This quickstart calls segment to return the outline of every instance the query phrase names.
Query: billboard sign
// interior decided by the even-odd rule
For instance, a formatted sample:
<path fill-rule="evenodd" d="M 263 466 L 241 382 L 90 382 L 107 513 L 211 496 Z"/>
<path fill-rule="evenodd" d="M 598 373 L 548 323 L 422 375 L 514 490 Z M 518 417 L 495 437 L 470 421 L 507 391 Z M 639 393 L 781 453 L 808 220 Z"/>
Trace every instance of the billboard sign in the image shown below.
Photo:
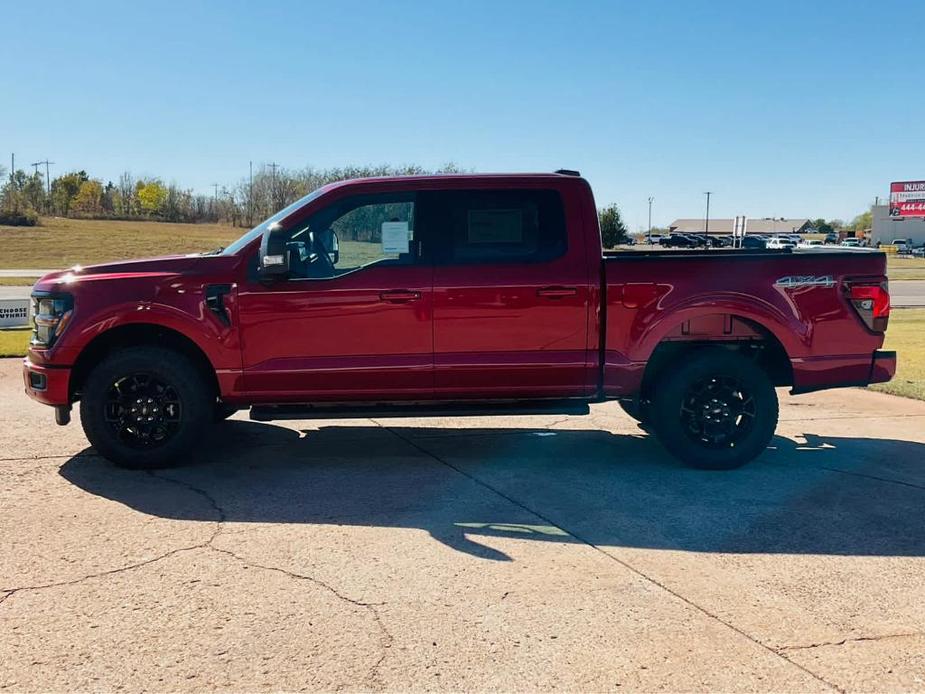
<path fill-rule="evenodd" d="M 891 182 L 889 205 L 889 214 L 893 217 L 925 217 L 925 181 L 911 181 L 907 182 Z"/>

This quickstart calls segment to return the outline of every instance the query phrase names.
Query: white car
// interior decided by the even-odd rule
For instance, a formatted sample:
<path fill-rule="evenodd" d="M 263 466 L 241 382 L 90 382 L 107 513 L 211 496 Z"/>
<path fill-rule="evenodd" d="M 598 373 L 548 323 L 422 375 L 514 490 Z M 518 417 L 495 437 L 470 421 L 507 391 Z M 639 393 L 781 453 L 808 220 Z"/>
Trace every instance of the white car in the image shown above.
<path fill-rule="evenodd" d="M 895 247 L 898 253 L 905 253 L 909 251 L 910 247 L 907 239 L 894 239 L 890 244 Z"/>
<path fill-rule="evenodd" d="M 849 238 L 841 242 L 840 246 L 845 247 L 851 247 L 855 248 L 860 247 L 860 241 L 855 238 Z"/>
<path fill-rule="evenodd" d="M 803 240 L 797 244 L 797 248 L 820 248 L 824 246 L 823 241 L 814 239 L 812 240 Z"/>
<path fill-rule="evenodd" d="M 793 249 L 796 245 L 789 237 L 781 236 L 777 236 L 769 239 L 766 244 L 766 249 Z"/>

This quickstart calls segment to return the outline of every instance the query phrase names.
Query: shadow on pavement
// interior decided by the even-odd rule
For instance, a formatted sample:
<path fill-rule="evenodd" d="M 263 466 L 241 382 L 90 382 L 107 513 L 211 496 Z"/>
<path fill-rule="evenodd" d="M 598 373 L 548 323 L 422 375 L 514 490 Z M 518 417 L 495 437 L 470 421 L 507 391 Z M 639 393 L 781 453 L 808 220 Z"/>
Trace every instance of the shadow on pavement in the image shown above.
<path fill-rule="evenodd" d="M 221 426 L 189 465 L 152 474 L 121 470 L 99 457 L 81 455 L 64 462 L 59 474 L 81 489 L 156 517 L 215 522 L 220 511 L 228 522 L 356 525 L 424 529 L 443 544 L 484 559 L 507 560 L 508 556 L 475 540 L 479 536 L 502 536 L 553 542 L 587 542 L 597 545 L 711 552 L 902 556 L 925 556 L 925 444 L 896 440 L 805 436 L 805 444 L 776 436 L 770 450 L 750 465 L 732 472 L 702 472 L 681 467 L 648 436 L 616 435 L 602 430 L 474 429 L 355 426 L 329 426 L 301 432 L 268 424 L 231 420 Z"/>

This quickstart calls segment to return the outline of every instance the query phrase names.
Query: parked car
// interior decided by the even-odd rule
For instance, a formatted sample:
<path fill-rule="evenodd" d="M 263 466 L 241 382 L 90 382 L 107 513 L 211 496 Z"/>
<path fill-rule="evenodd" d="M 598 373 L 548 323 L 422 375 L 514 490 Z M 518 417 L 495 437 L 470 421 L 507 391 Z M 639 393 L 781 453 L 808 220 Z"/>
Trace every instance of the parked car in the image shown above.
<path fill-rule="evenodd" d="M 830 232 L 826 234 L 824 242 L 826 244 L 839 244 L 839 235 L 834 232 Z"/>
<path fill-rule="evenodd" d="M 913 257 L 925 257 L 925 246 L 921 246 L 916 248 L 913 248 L 911 252 Z"/>
<path fill-rule="evenodd" d="M 663 234 L 653 233 L 648 238 L 648 242 L 652 244 L 661 244 L 662 239 L 666 238 Z"/>
<path fill-rule="evenodd" d="M 766 248 L 768 239 L 762 235 L 756 235 L 748 234 L 742 239 L 741 246 L 743 248 L 757 249 L 758 248 L 762 249 Z"/>
<path fill-rule="evenodd" d="M 897 253 L 902 254 L 910 253 L 912 246 L 911 242 L 906 239 L 894 239 L 891 243 L 896 249 Z"/>
<path fill-rule="evenodd" d="M 848 238 L 844 240 L 839 244 L 843 247 L 851 247 L 856 248 L 861 246 L 859 239 L 855 238 Z"/>
<path fill-rule="evenodd" d="M 660 243 L 663 247 L 692 248 L 702 245 L 698 239 L 691 235 L 675 233 L 673 233 L 668 236 L 663 238 Z"/>
<path fill-rule="evenodd" d="M 767 449 L 779 418 L 775 386 L 789 386 L 794 393 L 890 380 L 895 370 L 895 353 L 881 351 L 890 309 L 885 254 L 639 251 L 603 252 L 591 186 L 573 171 L 554 174 L 421 176 L 360 179 L 329 184 L 286 207 L 223 249 L 211 253 L 102 264 L 47 274 L 33 286 L 34 330 L 22 371 L 27 395 L 54 408 L 57 423 L 65 425 L 77 400 L 84 432 L 98 453 L 122 466 L 148 469 L 186 458 L 212 423 L 249 406 L 251 419 L 543 413 L 587 414 L 591 403 L 614 399 L 646 425 L 673 455 L 698 468 L 726 469 L 741 465 Z M 329 229 L 340 239 L 334 261 Z"/>
<path fill-rule="evenodd" d="M 797 248 L 821 248 L 825 246 L 821 240 L 810 239 L 801 241 L 798 245 L 797 243 Z"/>
<path fill-rule="evenodd" d="M 787 236 L 772 236 L 767 242 L 765 247 L 769 249 L 790 249 L 795 248 L 796 244 Z"/>

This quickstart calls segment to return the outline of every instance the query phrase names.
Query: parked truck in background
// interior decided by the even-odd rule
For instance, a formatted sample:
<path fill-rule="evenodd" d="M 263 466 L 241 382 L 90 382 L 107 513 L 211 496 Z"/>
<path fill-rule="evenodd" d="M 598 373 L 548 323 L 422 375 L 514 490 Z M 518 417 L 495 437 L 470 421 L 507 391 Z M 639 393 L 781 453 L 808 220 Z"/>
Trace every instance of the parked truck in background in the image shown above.
<path fill-rule="evenodd" d="M 589 184 L 574 171 L 551 174 L 423 176 L 353 180 L 327 185 L 277 213 L 226 248 L 209 253 L 106 264 L 51 273 L 34 286 L 35 330 L 23 370 L 26 393 L 55 408 L 58 424 L 67 424 L 75 401 L 88 439 L 99 453 L 120 465 L 145 469 L 184 459 L 212 423 L 249 406 L 252 418 L 385 416 L 407 414 L 587 412 L 591 404 L 616 399 L 677 458 L 700 468 L 735 468 L 758 455 L 769 445 L 779 417 L 775 386 L 787 386 L 795 393 L 888 381 L 895 371 L 895 354 L 881 350 L 890 310 L 884 254 L 717 249 L 602 252 L 596 207 Z"/>

